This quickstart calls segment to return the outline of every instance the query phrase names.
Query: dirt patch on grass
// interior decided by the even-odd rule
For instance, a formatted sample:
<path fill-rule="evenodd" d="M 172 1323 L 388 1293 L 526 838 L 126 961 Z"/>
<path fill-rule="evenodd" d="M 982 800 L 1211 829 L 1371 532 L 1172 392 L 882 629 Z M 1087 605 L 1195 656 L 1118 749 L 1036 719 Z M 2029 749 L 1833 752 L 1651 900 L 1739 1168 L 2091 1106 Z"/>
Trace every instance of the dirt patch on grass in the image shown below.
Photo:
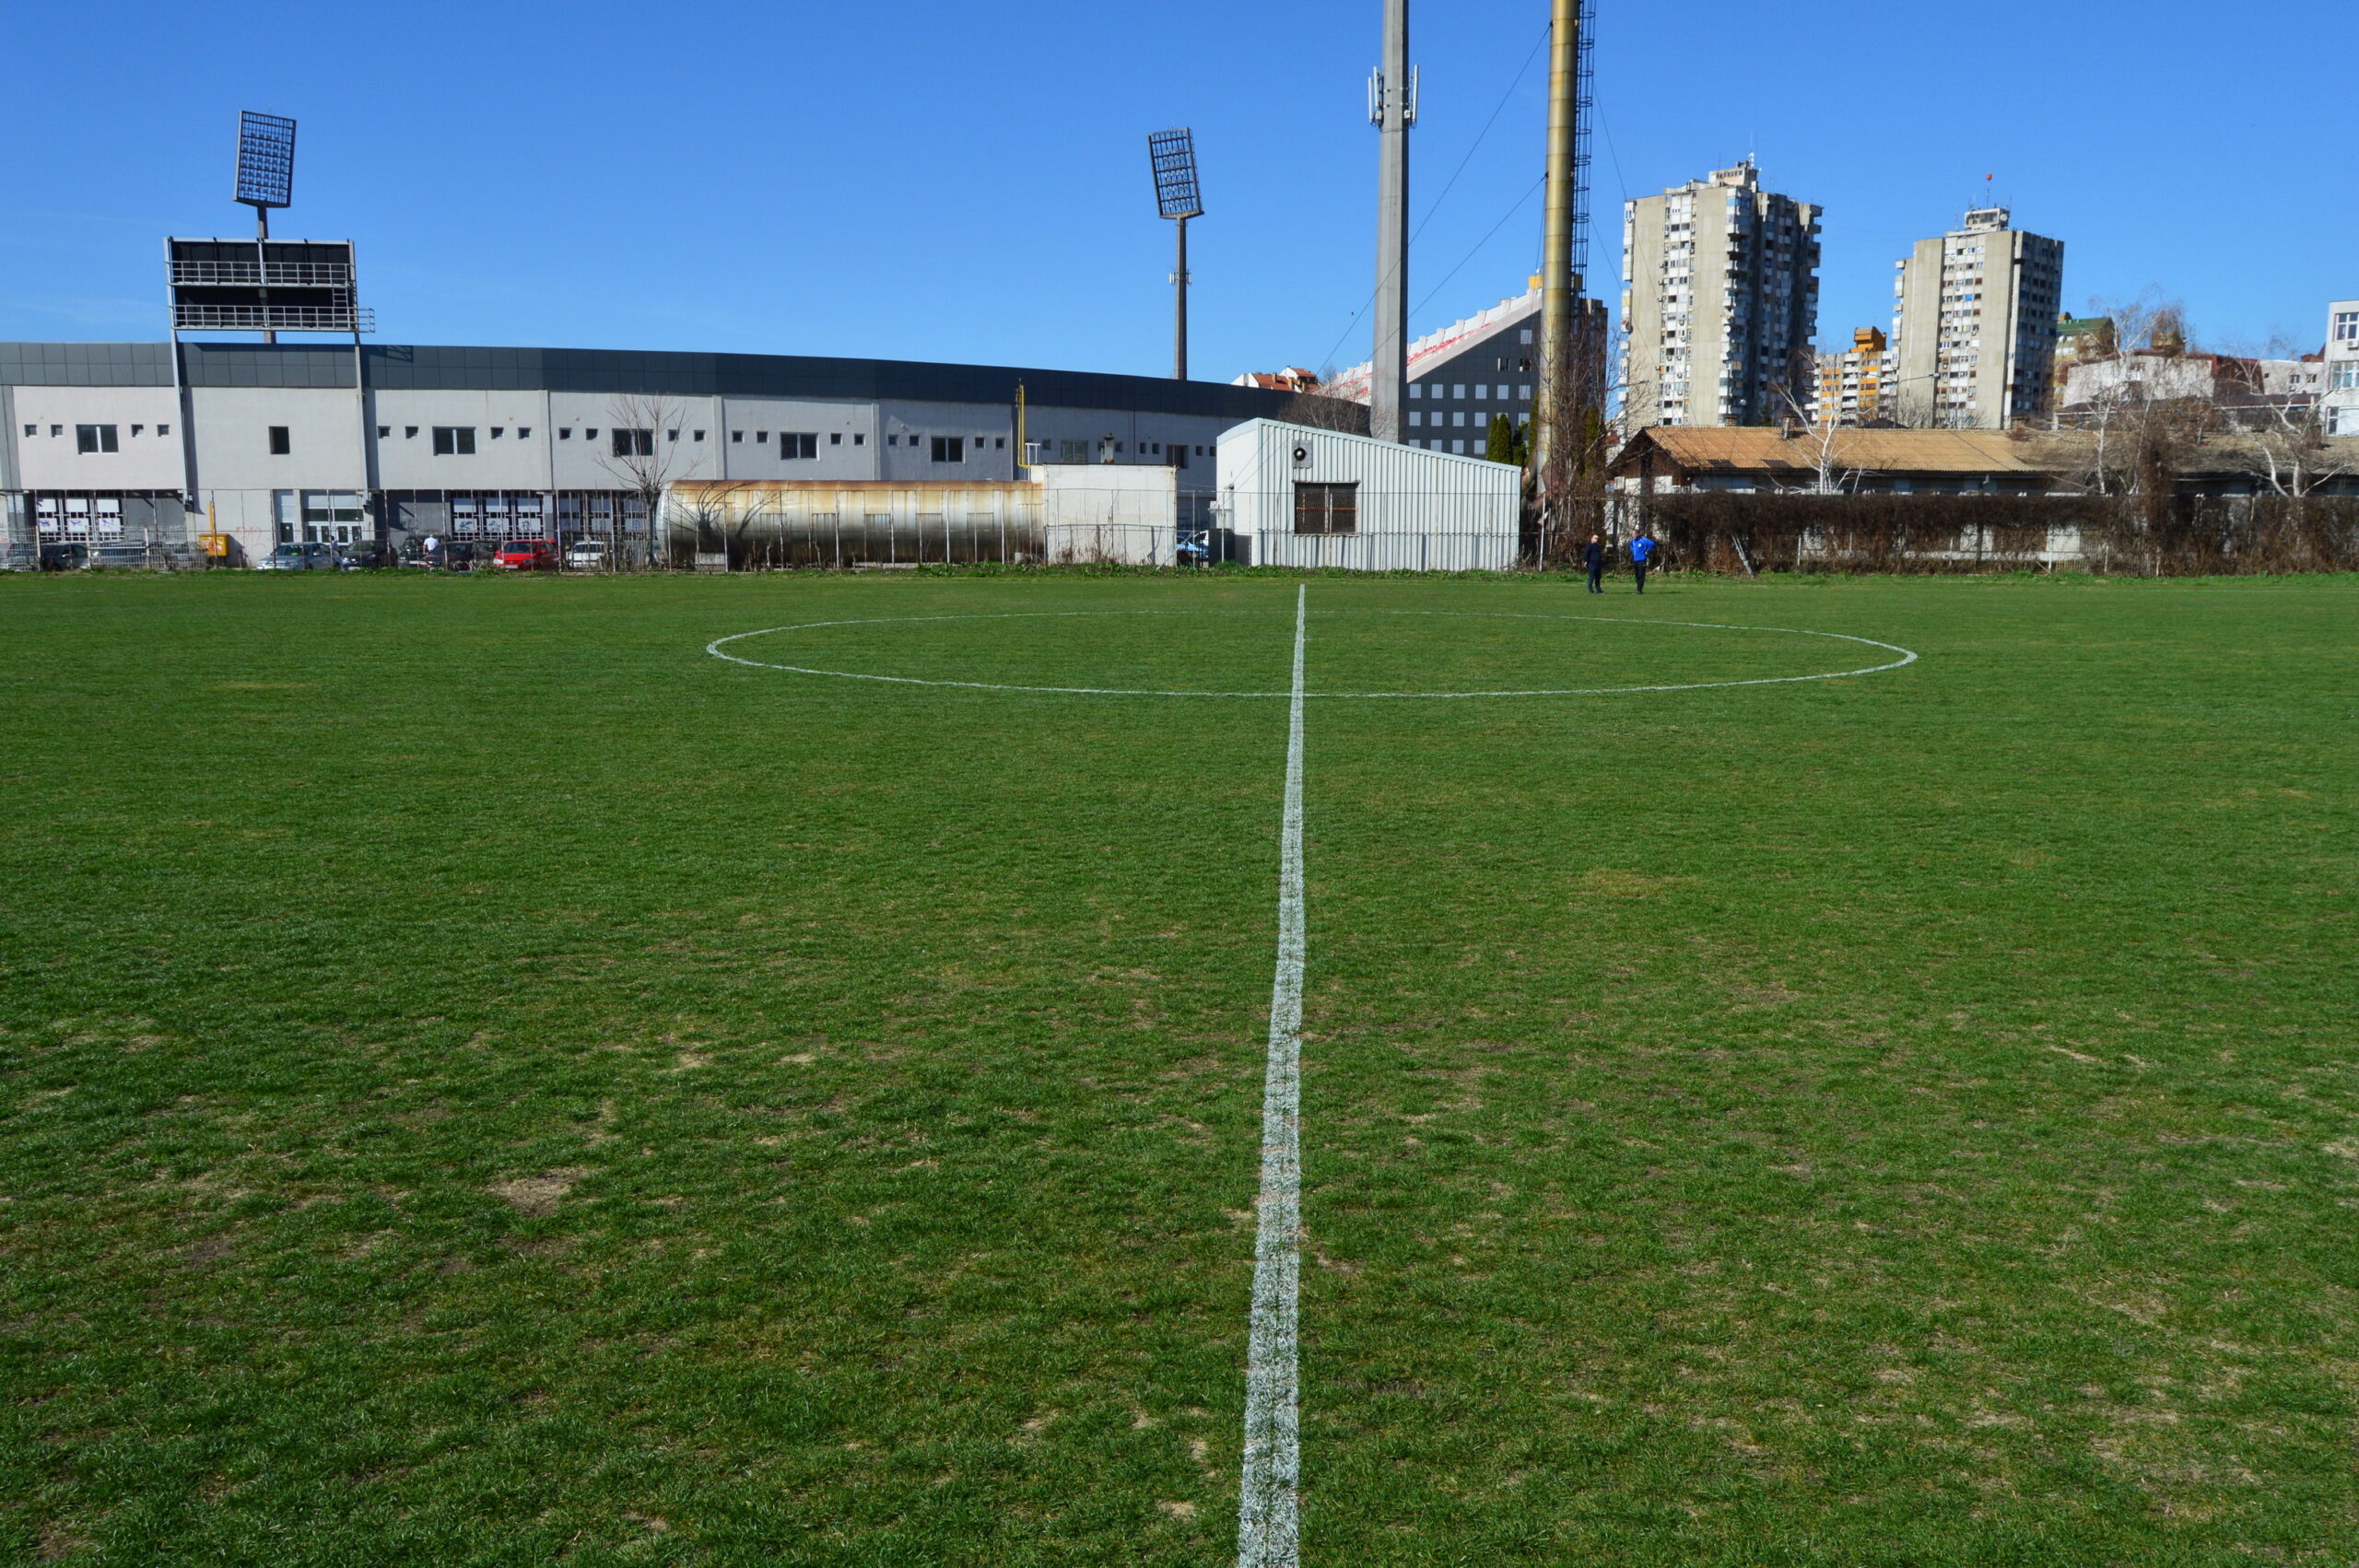
<path fill-rule="evenodd" d="M 522 1213 L 535 1216 L 545 1216 L 555 1212 L 559 1202 L 582 1179 L 591 1174 L 586 1168 L 569 1167 L 552 1171 L 538 1176 L 525 1177 L 490 1185 L 487 1190 L 509 1202 Z"/>

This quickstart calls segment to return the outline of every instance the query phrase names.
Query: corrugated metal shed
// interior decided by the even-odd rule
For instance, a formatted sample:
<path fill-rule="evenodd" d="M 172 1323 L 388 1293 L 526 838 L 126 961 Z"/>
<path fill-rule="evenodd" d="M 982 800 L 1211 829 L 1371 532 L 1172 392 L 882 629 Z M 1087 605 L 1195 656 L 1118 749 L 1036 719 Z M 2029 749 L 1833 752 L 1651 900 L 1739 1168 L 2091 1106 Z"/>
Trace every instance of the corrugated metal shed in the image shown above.
<path fill-rule="evenodd" d="M 1352 434 L 1257 419 L 1232 428 L 1221 438 L 1219 458 L 1226 526 L 1233 535 L 1232 555 L 1252 564 L 1370 570 L 1508 570 L 1518 561 L 1520 520 L 1520 470 L 1515 466 L 1433 451 Z"/>

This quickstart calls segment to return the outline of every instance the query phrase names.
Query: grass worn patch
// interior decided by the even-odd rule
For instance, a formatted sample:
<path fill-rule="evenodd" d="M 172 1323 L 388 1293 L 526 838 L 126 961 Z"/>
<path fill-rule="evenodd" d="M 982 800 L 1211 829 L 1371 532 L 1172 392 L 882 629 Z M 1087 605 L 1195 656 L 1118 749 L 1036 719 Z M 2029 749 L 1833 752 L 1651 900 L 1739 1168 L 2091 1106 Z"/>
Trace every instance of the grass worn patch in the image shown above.
<path fill-rule="evenodd" d="M 1074 697 L 799 676 L 707 658 L 714 636 L 816 621 L 864 622 L 732 645 L 745 656 L 921 679 L 1231 692 L 1284 688 L 1293 584 L 1231 579 L 266 579 L 0 581 L 0 1556 L 125 1563 L 1204 1563 L 1232 1550 L 1285 704 L 1270 699 Z M 1901 643 L 1922 662 L 1863 679 L 1568 700 L 1313 703 L 1309 718 L 1304 1358 L 1306 1561 L 1326 1562 L 2351 1564 L 2359 1522 L 2353 1422 L 2359 1392 L 2359 1047 L 2352 1036 L 2359 593 L 2351 582 L 1682 581 L 1600 602 L 1561 580 L 1316 580 L 1309 589 L 1314 691 L 1648 685 L 1823 673 L 1887 657 L 1811 631 Z"/>

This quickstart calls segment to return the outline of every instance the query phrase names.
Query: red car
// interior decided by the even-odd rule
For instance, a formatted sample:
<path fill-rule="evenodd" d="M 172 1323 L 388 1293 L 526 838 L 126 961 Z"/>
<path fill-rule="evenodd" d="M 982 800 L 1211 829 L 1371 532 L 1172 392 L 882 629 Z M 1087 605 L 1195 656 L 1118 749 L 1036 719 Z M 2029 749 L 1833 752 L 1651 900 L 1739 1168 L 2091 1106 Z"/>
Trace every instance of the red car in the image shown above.
<path fill-rule="evenodd" d="M 519 539 L 506 541 L 499 545 L 493 557 L 496 566 L 504 569 L 534 571 L 558 569 L 559 559 L 556 542 L 544 539 Z"/>

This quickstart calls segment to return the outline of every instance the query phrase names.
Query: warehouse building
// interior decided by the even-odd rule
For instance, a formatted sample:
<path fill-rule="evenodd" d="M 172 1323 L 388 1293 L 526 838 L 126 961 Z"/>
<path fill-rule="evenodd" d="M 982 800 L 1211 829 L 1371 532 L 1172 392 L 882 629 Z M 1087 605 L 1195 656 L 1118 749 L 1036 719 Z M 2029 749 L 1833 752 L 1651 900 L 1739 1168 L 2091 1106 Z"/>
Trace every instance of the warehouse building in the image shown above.
<path fill-rule="evenodd" d="M 649 495 L 690 481 L 1010 482 L 1024 469 L 1067 463 L 1169 468 L 1185 520 L 1207 513 L 1216 490 L 1219 437 L 1248 419 L 1314 416 L 1320 423 L 1365 421 L 1366 410 L 1285 391 L 1081 372 L 807 357 L 342 344 L 185 341 L 176 344 L 0 344 L 0 491 L 9 562 L 151 559 L 187 552 L 203 534 L 224 540 L 232 558 L 256 559 L 282 542 L 402 545 L 430 532 L 459 541 L 589 534 L 650 540 Z"/>

